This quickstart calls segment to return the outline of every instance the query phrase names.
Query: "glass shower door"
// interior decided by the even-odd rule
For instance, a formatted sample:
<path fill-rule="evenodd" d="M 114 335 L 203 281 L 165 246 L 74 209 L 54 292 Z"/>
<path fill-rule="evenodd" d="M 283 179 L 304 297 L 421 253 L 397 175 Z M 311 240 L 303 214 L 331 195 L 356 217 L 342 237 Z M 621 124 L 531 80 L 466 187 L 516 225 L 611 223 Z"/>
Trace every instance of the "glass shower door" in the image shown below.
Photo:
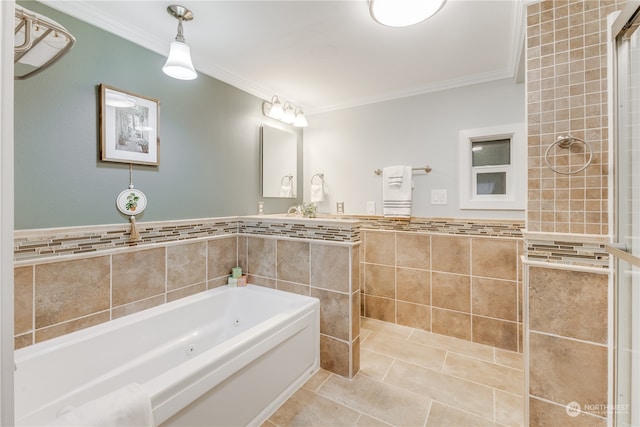
<path fill-rule="evenodd" d="M 640 426 L 640 33 L 637 29 L 640 22 L 636 12 L 634 18 L 623 29 L 617 37 L 616 43 L 617 125 L 613 128 L 617 133 L 616 157 L 613 169 L 616 173 L 616 201 L 615 230 L 618 242 L 608 249 L 616 258 L 615 275 L 615 332 L 615 407 L 613 411 L 616 426 Z"/>

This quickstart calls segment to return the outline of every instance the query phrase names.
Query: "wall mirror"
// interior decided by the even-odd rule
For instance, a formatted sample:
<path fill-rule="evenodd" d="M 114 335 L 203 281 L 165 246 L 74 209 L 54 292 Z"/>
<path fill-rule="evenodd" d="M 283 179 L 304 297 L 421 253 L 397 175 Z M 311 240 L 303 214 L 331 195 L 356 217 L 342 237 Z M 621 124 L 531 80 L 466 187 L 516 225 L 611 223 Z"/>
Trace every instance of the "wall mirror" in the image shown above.
<path fill-rule="evenodd" d="M 262 178 L 262 197 L 295 198 L 297 193 L 297 139 L 295 134 L 284 130 L 262 125 L 261 130 Z"/>

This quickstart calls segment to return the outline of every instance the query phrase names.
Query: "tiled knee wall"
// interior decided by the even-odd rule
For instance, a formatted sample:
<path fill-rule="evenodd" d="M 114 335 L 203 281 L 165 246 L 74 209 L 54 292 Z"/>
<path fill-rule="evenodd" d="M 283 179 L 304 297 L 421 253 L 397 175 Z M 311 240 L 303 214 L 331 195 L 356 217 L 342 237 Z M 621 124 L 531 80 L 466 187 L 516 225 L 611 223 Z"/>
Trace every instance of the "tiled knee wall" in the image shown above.
<path fill-rule="evenodd" d="M 522 279 L 520 256 L 523 251 L 522 239 L 510 237 L 486 237 L 371 230 L 363 230 L 362 260 L 362 312 L 364 316 L 413 327 L 513 351 L 523 352 Z"/>
<path fill-rule="evenodd" d="M 353 377 L 359 369 L 360 354 L 359 347 L 359 327 L 360 323 L 359 310 L 360 299 L 359 280 L 359 255 L 358 244 L 350 243 L 332 243 L 250 236 L 239 236 L 239 263 L 249 274 L 249 281 L 255 284 L 315 297 L 320 300 L 320 335 L 321 367 L 346 377 Z"/>
<path fill-rule="evenodd" d="M 122 250 L 104 255 L 84 257 L 61 261 L 55 258 L 23 263 L 15 268 L 15 347 L 20 348 L 174 300 L 224 284 L 231 268 L 237 264 L 237 236 L 233 236 L 194 241 L 172 243 L 159 247 Z"/>
<path fill-rule="evenodd" d="M 15 299 L 15 347 L 20 348 L 225 284 L 232 266 L 241 265 L 248 274 L 252 283 L 316 297 L 321 300 L 321 364 L 325 369 L 351 378 L 359 370 L 359 236 L 359 226 L 356 221 L 315 222 L 300 224 L 301 220 L 284 222 L 280 219 L 261 219 L 215 218 L 206 220 L 140 224 L 142 240 L 137 243 L 129 244 L 127 231 L 117 226 L 84 227 L 20 232 L 16 238 Z M 257 237 L 253 233 L 265 234 Z"/>

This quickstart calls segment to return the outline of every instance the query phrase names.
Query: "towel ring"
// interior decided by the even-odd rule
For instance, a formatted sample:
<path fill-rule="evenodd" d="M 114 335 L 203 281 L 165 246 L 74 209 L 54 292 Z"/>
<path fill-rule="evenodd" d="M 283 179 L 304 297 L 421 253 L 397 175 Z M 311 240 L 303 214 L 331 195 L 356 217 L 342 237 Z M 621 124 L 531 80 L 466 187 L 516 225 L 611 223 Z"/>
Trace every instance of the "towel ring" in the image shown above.
<path fill-rule="evenodd" d="M 558 174 L 569 175 L 575 174 L 587 168 L 591 162 L 593 157 L 593 152 L 590 146 L 587 142 L 580 138 L 575 137 L 570 134 L 563 136 L 558 136 L 555 142 L 549 145 L 545 152 L 544 159 L 547 167 Z M 557 145 L 559 148 L 570 149 L 571 145 L 577 142 L 583 144 L 585 149 L 589 154 L 587 161 L 579 168 L 575 170 L 561 171 L 553 167 L 549 159 L 549 155 L 553 147 Z"/>
<path fill-rule="evenodd" d="M 314 182 L 314 178 L 317 177 L 320 179 L 322 184 L 324 183 L 324 174 L 322 173 L 315 173 L 311 178 L 311 183 L 313 186 Z"/>
<path fill-rule="evenodd" d="M 286 175 L 281 178 L 281 185 L 284 185 L 285 183 L 285 179 L 288 179 L 289 182 L 287 183 L 291 183 L 293 180 L 293 175 Z"/>

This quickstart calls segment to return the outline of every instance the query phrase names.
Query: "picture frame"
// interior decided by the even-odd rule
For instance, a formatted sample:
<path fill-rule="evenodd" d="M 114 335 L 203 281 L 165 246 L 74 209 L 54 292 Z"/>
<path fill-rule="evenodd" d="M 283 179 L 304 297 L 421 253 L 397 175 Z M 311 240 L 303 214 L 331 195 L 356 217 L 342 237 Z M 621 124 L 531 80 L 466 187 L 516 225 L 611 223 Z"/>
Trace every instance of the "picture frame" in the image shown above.
<path fill-rule="evenodd" d="M 159 166 L 159 100 L 115 88 L 105 84 L 100 84 L 100 152 L 102 161 Z"/>

